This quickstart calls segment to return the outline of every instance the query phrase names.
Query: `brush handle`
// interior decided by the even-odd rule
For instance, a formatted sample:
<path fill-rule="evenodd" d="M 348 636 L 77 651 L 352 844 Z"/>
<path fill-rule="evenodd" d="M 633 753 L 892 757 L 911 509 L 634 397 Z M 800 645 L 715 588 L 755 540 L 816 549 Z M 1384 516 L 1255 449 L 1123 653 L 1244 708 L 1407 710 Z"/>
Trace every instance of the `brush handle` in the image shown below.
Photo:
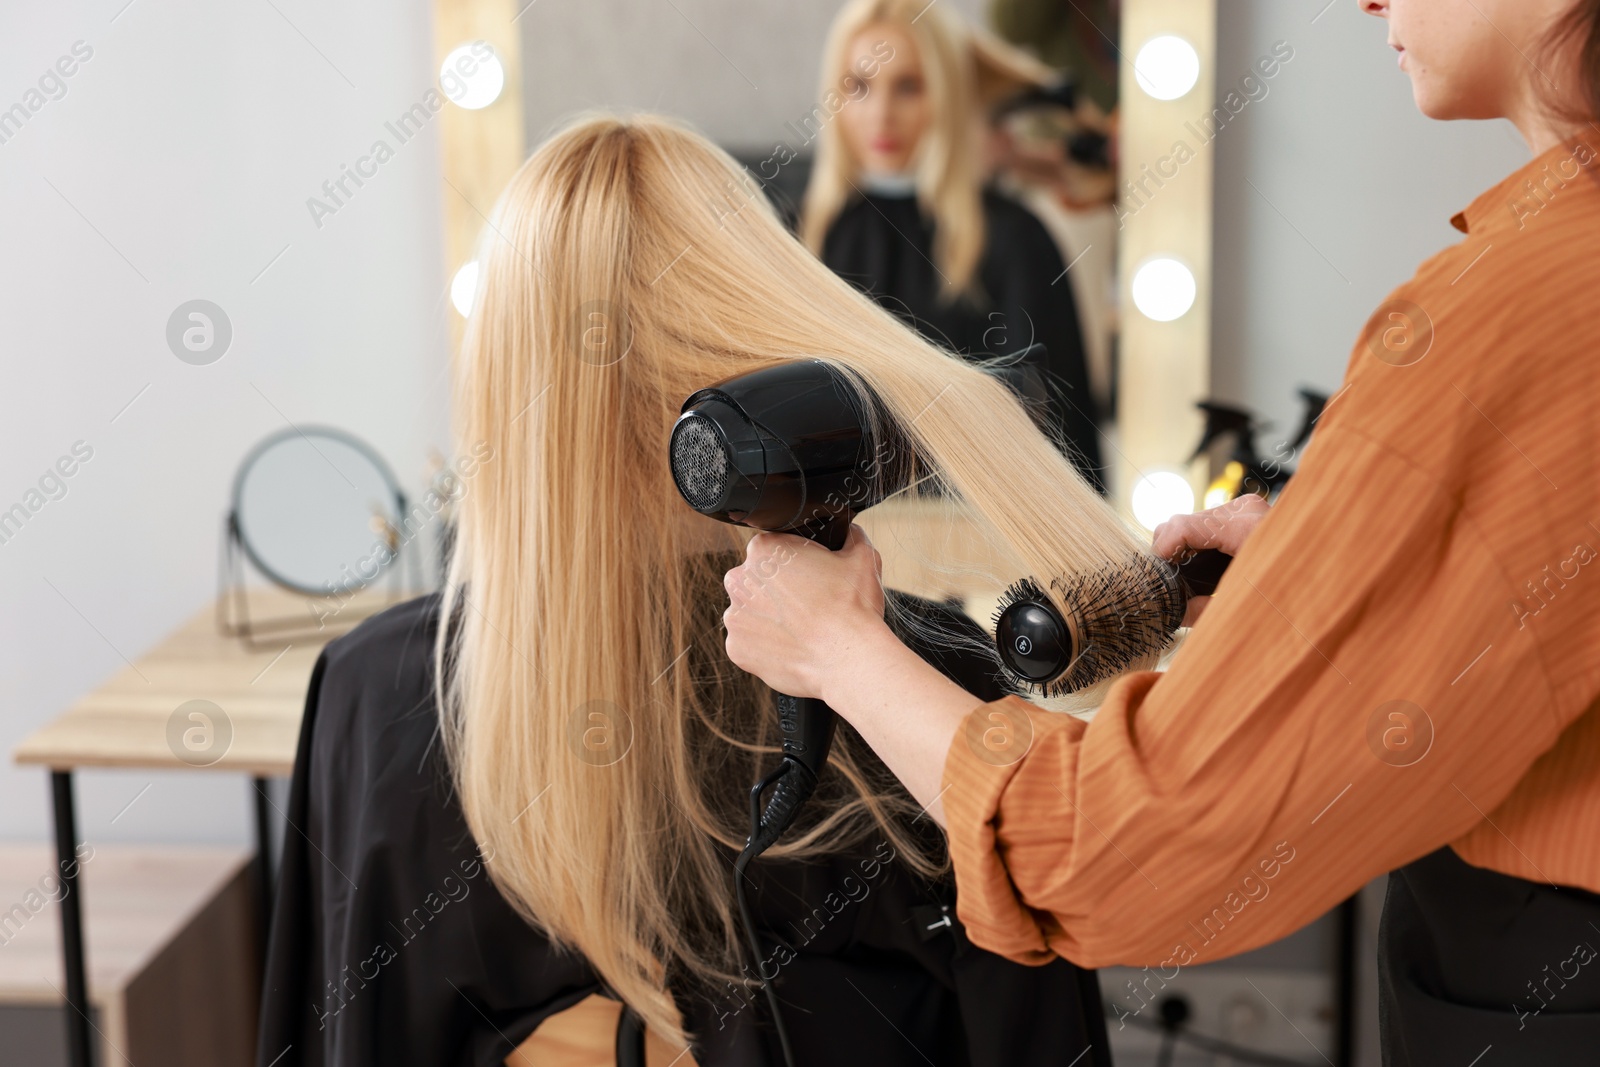
<path fill-rule="evenodd" d="M 1206 549 L 1200 551 L 1176 568 L 1188 597 L 1208 596 L 1213 594 L 1223 574 L 1234 558 L 1216 549 Z"/>

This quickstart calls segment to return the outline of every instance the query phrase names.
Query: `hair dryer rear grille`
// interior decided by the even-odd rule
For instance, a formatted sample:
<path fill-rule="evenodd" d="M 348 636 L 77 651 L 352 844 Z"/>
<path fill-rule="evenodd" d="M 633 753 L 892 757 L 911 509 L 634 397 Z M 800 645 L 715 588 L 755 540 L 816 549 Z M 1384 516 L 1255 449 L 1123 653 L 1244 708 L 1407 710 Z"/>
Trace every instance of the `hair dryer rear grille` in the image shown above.
<path fill-rule="evenodd" d="M 715 511 L 724 500 L 730 477 L 730 463 L 726 445 L 710 419 L 691 414 L 681 419 L 674 429 L 670 444 L 670 461 L 673 475 L 679 491 L 688 503 L 699 512 Z"/>

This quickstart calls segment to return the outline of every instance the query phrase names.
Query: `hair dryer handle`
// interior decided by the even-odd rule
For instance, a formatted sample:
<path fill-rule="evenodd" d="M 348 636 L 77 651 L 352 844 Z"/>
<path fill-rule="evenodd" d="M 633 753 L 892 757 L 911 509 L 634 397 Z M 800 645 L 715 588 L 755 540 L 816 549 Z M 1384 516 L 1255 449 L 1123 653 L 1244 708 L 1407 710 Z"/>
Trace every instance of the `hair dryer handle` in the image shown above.
<path fill-rule="evenodd" d="M 779 693 L 776 697 L 782 734 L 782 759 L 777 769 L 752 787 L 750 795 L 752 830 L 744 855 L 754 858 L 773 845 L 795 820 L 799 811 L 815 790 L 836 729 L 837 716 L 822 700 L 801 698 Z M 763 807 L 763 796 L 770 787 L 771 794 Z"/>
<path fill-rule="evenodd" d="M 814 778 L 820 778 L 836 730 L 837 716 L 823 701 L 813 698 L 800 698 L 780 693 L 776 694 L 783 754 L 804 766 Z"/>
<path fill-rule="evenodd" d="M 758 855 L 773 844 L 794 821 L 800 808 L 812 794 L 822 774 L 837 726 L 837 714 L 820 699 L 802 698 L 775 692 L 781 736 L 782 761 L 776 771 L 751 788 L 752 836 L 745 850 L 748 855 Z M 792 531 L 835 551 L 842 547 L 849 534 L 850 515 L 834 516 L 819 525 L 802 527 Z M 762 795 L 770 785 L 773 793 L 765 808 L 761 806 Z"/>

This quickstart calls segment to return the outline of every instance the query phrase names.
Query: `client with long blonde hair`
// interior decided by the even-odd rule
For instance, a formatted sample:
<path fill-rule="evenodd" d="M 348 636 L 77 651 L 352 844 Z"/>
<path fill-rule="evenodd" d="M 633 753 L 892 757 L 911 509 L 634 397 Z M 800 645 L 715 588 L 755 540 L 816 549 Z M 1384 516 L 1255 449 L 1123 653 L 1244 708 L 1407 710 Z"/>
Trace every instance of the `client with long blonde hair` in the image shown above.
<path fill-rule="evenodd" d="M 705 1064 L 780 1062 L 754 978 L 774 980 L 800 1063 L 1017 1065 L 1108 1061 L 1095 976 L 1064 961 L 1029 969 L 973 948 L 959 930 L 941 835 L 852 731 L 843 730 L 817 793 L 787 837 L 750 870 L 764 960 L 747 960 L 733 900 L 731 861 L 746 839 L 748 786 L 774 763 L 776 727 L 768 691 L 728 663 L 721 648 L 722 574 L 740 555 L 743 532 L 694 514 L 678 497 L 668 467 L 667 436 L 686 396 L 723 378 L 800 358 L 824 359 L 870 389 L 950 508 L 967 509 L 1000 550 L 1034 573 L 1069 574 L 1140 555 L 1141 546 L 1043 435 L 996 375 L 928 343 L 832 273 L 786 232 L 757 188 L 721 149 L 666 119 L 595 116 L 578 121 L 546 140 L 510 182 L 486 231 L 478 294 L 456 369 L 455 428 L 461 453 L 484 457 L 460 498 L 455 551 L 443 592 L 391 610 L 329 646 L 313 680 L 289 815 L 306 834 L 287 851 L 273 939 L 262 1053 L 367 1063 L 492 1062 L 553 1013 L 597 990 L 622 1001 L 659 1037 Z M 892 611 L 923 655 L 976 693 L 1000 689 L 979 628 L 947 607 L 898 596 Z M 450 878 L 470 891 L 444 901 L 414 937 L 397 944 L 420 899 Z"/>

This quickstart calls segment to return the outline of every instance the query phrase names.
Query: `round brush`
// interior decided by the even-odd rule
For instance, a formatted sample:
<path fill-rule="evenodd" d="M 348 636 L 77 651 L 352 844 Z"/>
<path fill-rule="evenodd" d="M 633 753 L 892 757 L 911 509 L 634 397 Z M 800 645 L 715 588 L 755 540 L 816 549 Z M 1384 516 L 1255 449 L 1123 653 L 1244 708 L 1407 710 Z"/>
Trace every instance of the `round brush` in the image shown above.
<path fill-rule="evenodd" d="M 1050 585 L 1066 608 L 1064 615 L 1034 579 L 1023 579 L 1006 590 L 994 618 L 998 656 L 1020 688 L 1050 697 L 1079 690 L 1122 673 L 1134 664 L 1165 648 L 1182 622 L 1190 598 L 1211 594 L 1232 557 L 1211 548 L 1199 552 L 1179 566 L 1151 557 L 1141 557 L 1123 566 L 1109 566 L 1093 574 L 1055 579 Z"/>

